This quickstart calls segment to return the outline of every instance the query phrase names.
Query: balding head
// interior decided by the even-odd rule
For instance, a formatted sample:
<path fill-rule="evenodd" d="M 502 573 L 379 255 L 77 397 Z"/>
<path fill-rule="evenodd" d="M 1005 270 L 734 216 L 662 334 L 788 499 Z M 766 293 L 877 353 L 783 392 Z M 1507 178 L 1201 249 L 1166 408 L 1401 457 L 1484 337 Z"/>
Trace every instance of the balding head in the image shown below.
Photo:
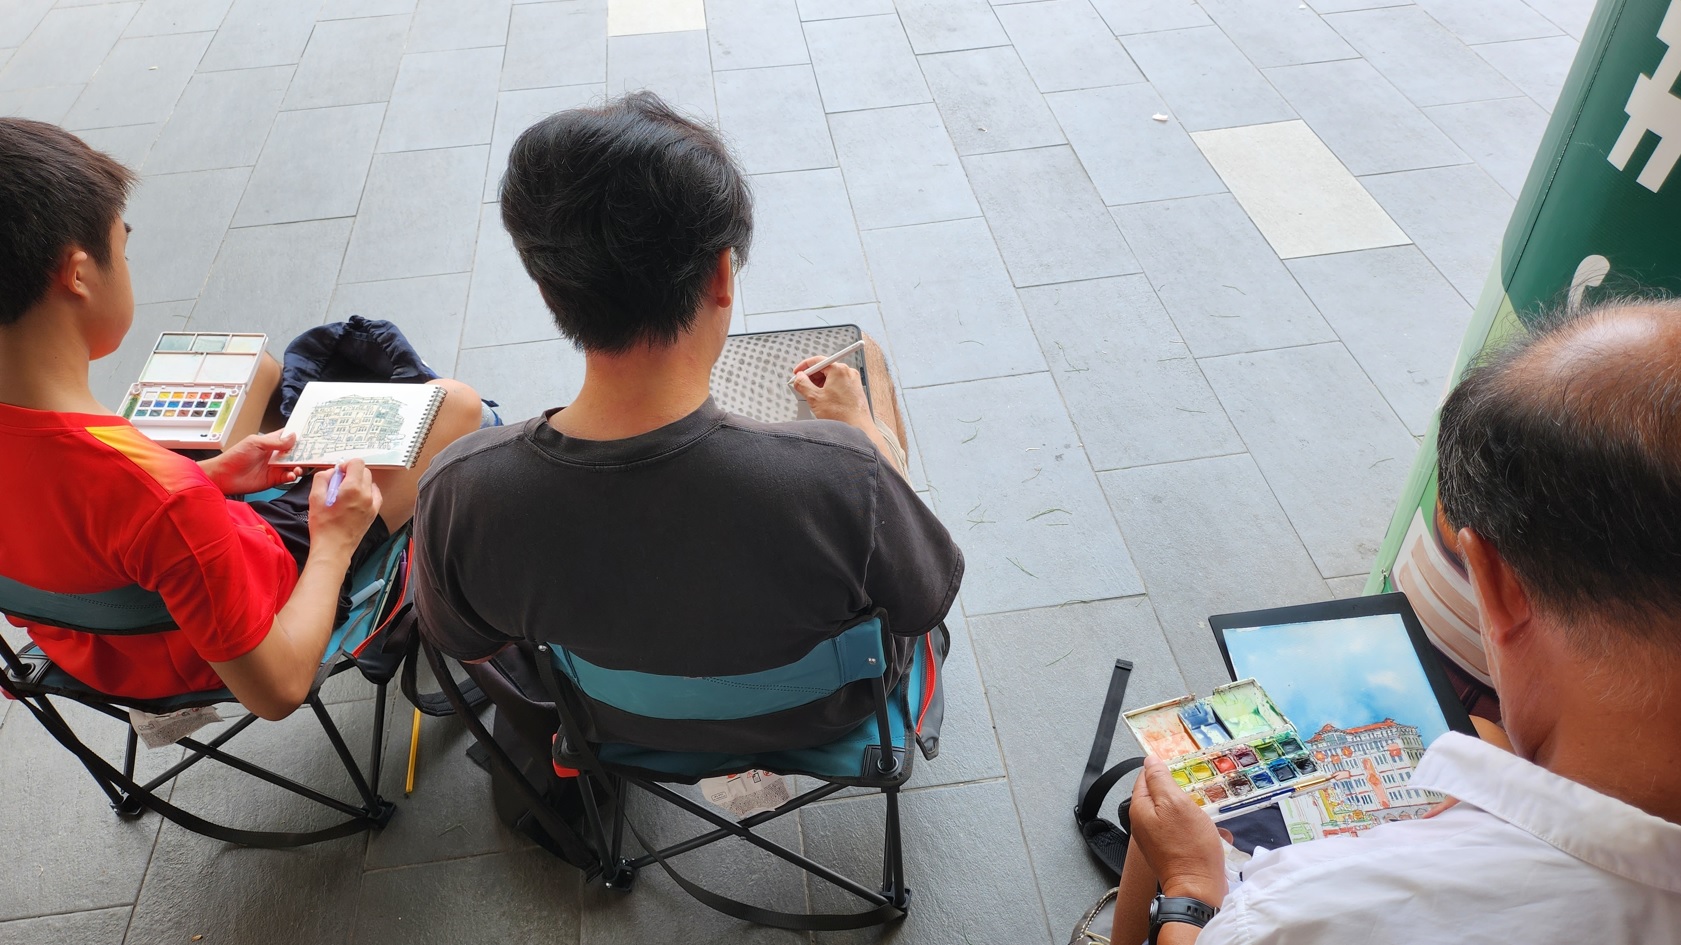
<path fill-rule="evenodd" d="M 1681 302 L 1617 300 L 1561 316 L 1502 347 L 1471 370 L 1442 407 L 1439 437 L 1439 496 L 1446 518 L 1455 529 L 1469 528 L 1488 541 L 1512 569 L 1537 607 L 1551 614 L 1584 653 L 1601 654 L 1636 639 L 1681 654 L 1681 504 Z"/>

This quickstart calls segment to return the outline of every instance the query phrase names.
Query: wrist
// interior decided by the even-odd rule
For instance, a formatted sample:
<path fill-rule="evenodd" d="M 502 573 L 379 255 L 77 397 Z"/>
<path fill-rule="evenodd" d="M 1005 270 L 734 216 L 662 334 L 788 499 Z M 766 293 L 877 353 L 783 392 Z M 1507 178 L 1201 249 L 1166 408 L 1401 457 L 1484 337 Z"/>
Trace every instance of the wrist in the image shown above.
<path fill-rule="evenodd" d="M 305 565 L 317 563 L 341 572 L 347 568 L 357 546 L 356 541 L 340 536 L 312 536 L 309 551 Z"/>
<path fill-rule="evenodd" d="M 198 466 L 212 484 L 225 493 L 227 492 L 222 483 L 221 468 L 224 457 L 219 455 L 198 461 Z"/>
<path fill-rule="evenodd" d="M 1225 885 L 1223 881 L 1216 881 L 1202 877 L 1177 877 L 1163 880 L 1161 894 L 1166 897 L 1195 899 L 1217 908 L 1223 904 Z"/>

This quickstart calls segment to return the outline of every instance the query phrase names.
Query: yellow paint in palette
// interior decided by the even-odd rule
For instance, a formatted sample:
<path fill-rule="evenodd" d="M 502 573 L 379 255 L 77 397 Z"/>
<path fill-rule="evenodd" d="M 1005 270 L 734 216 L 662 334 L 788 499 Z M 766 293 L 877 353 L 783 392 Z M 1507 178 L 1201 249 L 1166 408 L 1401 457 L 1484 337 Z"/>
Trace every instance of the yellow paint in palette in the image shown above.
<path fill-rule="evenodd" d="M 1205 781 L 1213 778 L 1215 774 L 1214 770 L 1207 761 L 1199 759 L 1191 764 L 1188 768 L 1188 772 L 1192 780 L 1195 782 Z"/>

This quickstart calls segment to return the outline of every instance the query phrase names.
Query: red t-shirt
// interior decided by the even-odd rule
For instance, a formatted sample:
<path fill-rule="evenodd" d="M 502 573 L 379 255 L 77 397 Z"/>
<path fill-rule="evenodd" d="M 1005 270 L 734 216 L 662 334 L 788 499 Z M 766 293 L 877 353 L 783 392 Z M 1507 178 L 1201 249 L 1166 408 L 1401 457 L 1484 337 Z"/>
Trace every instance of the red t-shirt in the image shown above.
<path fill-rule="evenodd" d="M 96 635 L 37 624 L 22 624 L 39 647 L 60 667 L 83 682 L 113 695 L 152 698 L 223 687 L 209 663 L 231 660 L 250 652 L 263 640 L 297 580 L 297 565 L 273 529 L 245 503 L 227 499 L 195 463 L 156 444 L 119 417 L 38 411 L 0 404 L 0 576 L 41 590 L 62 593 L 96 593 L 136 584 L 160 594 L 179 630 L 135 636 Z"/>

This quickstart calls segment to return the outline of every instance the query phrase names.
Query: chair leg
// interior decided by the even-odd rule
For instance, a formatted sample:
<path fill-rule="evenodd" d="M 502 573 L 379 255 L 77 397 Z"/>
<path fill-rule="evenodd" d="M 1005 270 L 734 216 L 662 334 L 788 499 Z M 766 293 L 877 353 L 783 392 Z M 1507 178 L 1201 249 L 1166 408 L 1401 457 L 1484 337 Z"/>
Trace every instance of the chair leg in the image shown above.
<path fill-rule="evenodd" d="M 583 800 L 589 829 L 592 833 L 596 849 L 601 857 L 601 875 L 604 888 L 627 893 L 632 887 L 636 873 L 618 858 L 615 851 L 621 835 L 623 812 L 622 802 L 615 802 L 614 845 L 609 847 L 603 816 L 594 791 L 595 777 L 605 778 L 611 786 L 611 776 L 585 771 L 579 773 L 577 785 Z"/>
<path fill-rule="evenodd" d="M 331 744 L 351 778 L 364 803 L 365 815 L 381 825 L 388 821 L 394 810 L 394 805 L 382 800 L 373 792 L 328 711 L 317 694 L 312 694 L 308 700 Z"/>
<path fill-rule="evenodd" d="M 911 894 L 905 883 L 902 852 L 901 829 L 899 811 L 899 792 L 897 788 L 884 789 L 886 804 L 883 850 L 883 878 L 882 893 L 897 907 L 902 909 L 908 906 Z"/>
<path fill-rule="evenodd" d="M 138 737 L 137 732 L 130 724 L 126 736 L 122 774 L 131 781 L 135 780 L 134 776 L 137 757 L 137 747 Z M 140 817 L 144 811 L 144 805 L 136 798 L 122 791 L 122 802 L 113 804 L 113 808 L 118 815 L 126 819 L 132 819 Z"/>
<path fill-rule="evenodd" d="M 387 684 L 382 682 L 376 685 L 376 697 L 370 761 L 369 779 L 376 793 L 380 784 L 383 759 L 383 748 L 385 735 Z"/>

